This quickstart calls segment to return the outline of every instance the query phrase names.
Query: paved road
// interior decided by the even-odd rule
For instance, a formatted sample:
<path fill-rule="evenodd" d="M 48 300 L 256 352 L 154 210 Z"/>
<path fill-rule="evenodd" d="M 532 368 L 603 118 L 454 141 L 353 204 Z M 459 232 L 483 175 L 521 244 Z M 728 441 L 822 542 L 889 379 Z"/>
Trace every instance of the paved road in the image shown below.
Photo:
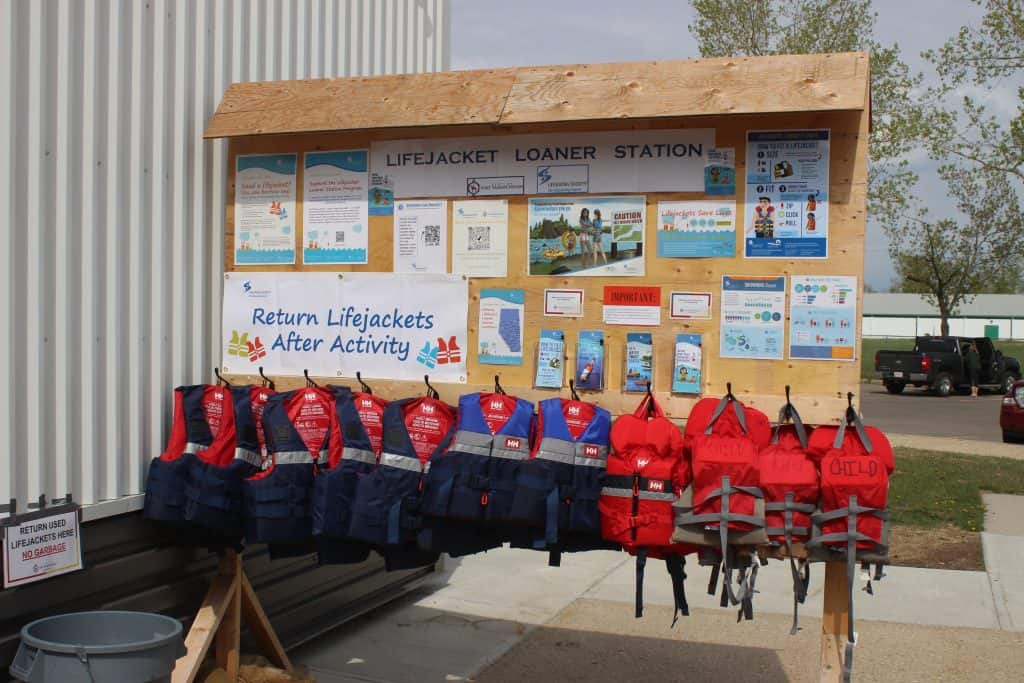
<path fill-rule="evenodd" d="M 942 398 L 912 387 L 907 387 L 902 395 L 889 395 L 881 384 L 861 384 L 861 408 L 866 420 L 885 431 L 897 434 L 913 434 L 987 441 L 1001 441 L 1001 432 L 998 424 L 1001 396 L 997 394 L 985 394 L 976 399 L 969 396 L 955 395 Z"/>

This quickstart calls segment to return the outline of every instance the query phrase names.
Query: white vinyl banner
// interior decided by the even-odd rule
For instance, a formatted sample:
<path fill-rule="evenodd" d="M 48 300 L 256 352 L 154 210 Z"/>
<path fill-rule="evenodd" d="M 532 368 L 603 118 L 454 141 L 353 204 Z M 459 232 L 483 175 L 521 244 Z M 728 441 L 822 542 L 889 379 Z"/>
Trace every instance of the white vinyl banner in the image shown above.
<path fill-rule="evenodd" d="M 395 197 L 484 196 L 547 194 L 704 191 L 704 170 L 707 153 L 714 145 L 714 129 L 672 129 L 645 131 L 620 131 L 383 141 L 371 145 L 371 172 L 391 178 Z"/>
<path fill-rule="evenodd" d="M 268 272 L 264 273 L 229 273 L 225 281 L 222 323 L 222 366 L 226 372 L 254 374 L 261 365 L 268 375 L 300 375 L 307 369 L 311 375 L 354 377 L 357 371 L 367 377 L 401 380 L 421 379 L 425 373 L 438 382 L 466 382 L 465 353 L 467 338 L 468 281 L 457 275 L 401 275 L 370 273 L 286 273 Z"/>

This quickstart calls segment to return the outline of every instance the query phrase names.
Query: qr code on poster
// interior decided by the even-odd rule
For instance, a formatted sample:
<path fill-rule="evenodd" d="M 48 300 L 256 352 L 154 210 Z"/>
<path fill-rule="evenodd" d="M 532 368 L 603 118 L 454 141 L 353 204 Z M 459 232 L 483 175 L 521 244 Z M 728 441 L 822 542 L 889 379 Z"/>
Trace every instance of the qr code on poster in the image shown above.
<path fill-rule="evenodd" d="M 423 231 L 423 238 L 425 246 L 440 246 L 440 225 L 425 225 Z"/>
<path fill-rule="evenodd" d="M 345 241 L 345 231 L 336 231 L 336 237 L 335 242 L 342 245 Z"/>
<path fill-rule="evenodd" d="M 491 225 L 485 225 L 483 226 L 469 226 L 468 231 L 468 251 L 477 251 L 479 250 L 486 251 L 490 250 Z"/>

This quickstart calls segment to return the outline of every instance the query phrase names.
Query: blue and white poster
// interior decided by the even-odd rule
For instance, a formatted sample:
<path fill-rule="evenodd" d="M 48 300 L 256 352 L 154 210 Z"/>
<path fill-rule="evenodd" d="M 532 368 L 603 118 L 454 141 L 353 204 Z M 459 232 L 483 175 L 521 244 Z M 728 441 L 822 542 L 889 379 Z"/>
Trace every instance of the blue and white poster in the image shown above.
<path fill-rule="evenodd" d="M 677 334 L 675 343 L 672 382 L 672 393 L 699 394 L 701 390 L 702 350 L 702 337 L 698 334 Z"/>
<path fill-rule="evenodd" d="M 856 276 L 802 276 L 792 275 L 789 346 L 790 359 L 835 360 L 855 361 L 857 281 Z"/>
<path fill-rule="evenodd" d="M 828 258 L 829 175 L 829 130 L 793 130 L 789 131 L 748 131 L 746 155 L 746 186 L 744 228 L 745 256 L 749 258 Z"/>
<path fill-rule="evenodd" d="M 582 389 L 601 390 L 604 386 L 604 363 L 605 357 L 604 332 L 599 330 L 585 330 L 579 332 L 577 345 L 576 368 L 574 375 L 576 388 Z"/>
<path fill-rule="evenodd" d="M 533 198 L 529 198 L 527 224 L 528 234 L 528 275 L 597 276 L 642 276 L 644 272 L 643 246 L 645 227 L 646 203 L 644 196 Z"/>
<path fill-rule="evenodd" d="M 355 377 L 356 371 L 367 377 L 400 380 L 422 380 L 424 373 L 439 382 L 466 382 L 468 282 L 459 275 L 406 275 L 399 278 L 383 273 L 345 273 L 342 279 L 335 273 L 313 272 L 227 273 L 224 287 L 222 323 L 222 366 L 225 371 L 253 375 L 261 365 L 267 374 L 301 376 L 306 368 L 311 375 L 323 377 Z"/>
<path fill-rule="evenodd" d="M 705 181 L 704 194 L 708 196 L 731 196 L 736 194 L 735 161 L 735 148 L 713 148 L 708 150 L 705 166 Z"/>
<path fill-rule="evenodd" d="M 565 335 L 562 330 L 545 330 L 541 330 L 538 344 L 537 363 L 534 386 L 538 388 L 551 388 L 558 389 L 562 387 L 564 378 Z"/>
<path fill-rule="evenodd" d="M 304 158 L 303 199 L 303 262 L 309 264 L 366 264 L 368 256 L 368 215 L 367 182 L 368 152 L 364 150 L 307 152 Z"/>
<path fill-rule="evenodd" d="M 295 207 L 297 158 L 295 154 L 265 154 L 261 155 L 239 155 L 236 160 L 234 212 L 235 265 L 294 264 L 296 255 Z"/>
<path fill-rule="evenodd" d="M 726 276 L 722 278 L 720 322 L 720 357 L 727 358 L 782 360 L 784 351 L 786 276 Z"/>
<path fill-rule="evenodd" d="M 653 382 L 653 345 L 651 333 L 627 333 L 626 342 L 624 382 L 623 392 L 646 392 Z"/>
<path fill-rule="evenodd" d="M 736 205 L 734 201 L 675 201 L 658 203 L 659 222 L 656 236 L 657 244 L 657 256 L 663 258 L 734 257 L 736 240 L 735 223 Z"/>
<path fill-rule="evenodd" d="M 521 365 L 523 361 L 523 335 L 525 295 L 523 290 L 501 289 L 482 289 L 480 293 L 478 336 L 478 361 L 482 364 L 509 365 Z"/>

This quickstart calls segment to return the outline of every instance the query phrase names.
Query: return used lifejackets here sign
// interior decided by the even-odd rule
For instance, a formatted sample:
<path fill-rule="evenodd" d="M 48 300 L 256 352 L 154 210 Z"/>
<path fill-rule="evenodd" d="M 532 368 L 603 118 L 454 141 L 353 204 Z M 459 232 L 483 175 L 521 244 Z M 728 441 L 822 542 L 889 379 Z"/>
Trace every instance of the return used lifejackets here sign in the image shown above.
<path fill-rule="evenodd" d="M 399 380 L 422 379 L 424 373 L 439 382 L 466 382 L 465 352 L 467 341 L 468 280 L 452 275 L 402 275 L 367 273 L 325 273 L 247 272 L 226 274 L 223 302 L 222 327 L 222 366 L 228 373 L 255 374 L 261 365 L 267 375 L 302 375 L 307 368 L 311 375 L 354 377 L 357 371 L 366 377 Z"/>

